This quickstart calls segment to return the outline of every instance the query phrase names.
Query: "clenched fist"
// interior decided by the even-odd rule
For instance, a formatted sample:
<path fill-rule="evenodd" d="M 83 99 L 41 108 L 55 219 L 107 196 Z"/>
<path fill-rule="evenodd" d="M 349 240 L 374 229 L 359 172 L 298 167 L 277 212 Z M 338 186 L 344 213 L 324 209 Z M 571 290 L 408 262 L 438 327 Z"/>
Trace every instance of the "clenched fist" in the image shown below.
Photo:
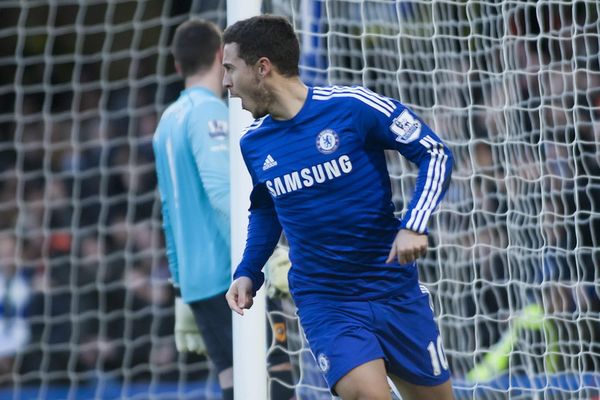
<path fill-rule="evenodd" d="M 427 250 L 428 240 L 427 235 L 422 234 L 406 229 L 401 229 L 396 236 L 387 259 L 386 263 L 392 262 L 396 257 L 400 264 L 405 264 L 410 263 L 425 255 Z"/>

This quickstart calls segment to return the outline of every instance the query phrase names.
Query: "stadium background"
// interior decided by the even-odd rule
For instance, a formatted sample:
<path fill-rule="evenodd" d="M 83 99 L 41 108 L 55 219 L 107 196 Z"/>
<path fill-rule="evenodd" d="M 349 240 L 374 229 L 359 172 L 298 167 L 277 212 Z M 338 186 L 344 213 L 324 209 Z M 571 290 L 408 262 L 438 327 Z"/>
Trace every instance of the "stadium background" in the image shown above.
<path fill-rule="evenodd" d="M 502 1 L 498 2 L 351 0 L 305 1 L 264 1 L 263 10 L 290 16 L 303 44 L 302 75 L 311 84 L 360 84 L 409 104 L 450 144 L 457 159 L 451 190 L 433 221 L 431 251 L 420 267 L 422 279 L 432 291 L 450 365 L 466 396 L 478 398 L 533 398 L 542 392 L 559 398 L 588 398 L 597 395 L 599 304 L 598 295 L 600 171 L 600 87 L 598 6 L 595 1 L 561 2 Z M 168 47 L 175 27 L 192 15 L 208 18 L 225 27 L 225 1 L 34 1 L 0 3 L 0 299 L 0 397 L 66 398 L 110 398 L 215 396 L 215 381 L 204 358 L 177 354 L 172 343 L 173 305 L 164 255 L 150 138 L 160 114 L 183 88 L 174 71 Z M 506 363 L 494 376 L 509 372 L 508 378 L 476 383 L 464 377 L 507 332 L 513 334 Z M 410 194 L 416 171 L 394 154 L 388 155 L 398 211 Z M 540 306 L 529 319 L 542 322 L 525 326 L 522 315 L 534 304 Z"/>

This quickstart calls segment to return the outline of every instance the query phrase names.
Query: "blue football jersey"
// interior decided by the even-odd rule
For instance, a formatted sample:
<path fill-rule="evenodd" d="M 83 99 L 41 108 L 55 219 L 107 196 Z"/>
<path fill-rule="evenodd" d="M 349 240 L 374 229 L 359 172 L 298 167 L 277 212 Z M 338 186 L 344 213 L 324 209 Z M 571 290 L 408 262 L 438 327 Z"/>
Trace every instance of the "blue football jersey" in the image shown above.
<path fill-rule="evenodd" d="M 301 110 L 291 120 L 279 121 L 267 116 L 254 122 L 241 138 L 242 153 L 253 182 L 247 243 L 243 258 L 234 275 L 251 277 L 256 290 L 263 282 L 262 267 L 276 244 L 282 228 L 289 242 L 292 267 L 289 273 L 290 289 L 296 301 L 301 302 L 305 297 L 372 299 L 395 295 L 420 296 L 416 264 L 385 263 L 396 234 L 401 227 L 426 234 L 428 220 L 447 189 L 452 171 L 452 154 L 435 133 L 414 113 L 396 100 L 381 96 L 361 87 L 335 87 L 309 87 L 307 99 Z M 395 217 L 389 176 L 384 153 L 385 149 L 395 149 L 419 167 L 414 195 L 401 221 Z"/>
<path fill-rule="evenodd" d="M 230 230 L 229 177 L 228 112 L 225 103 L 208 89 L 200 87 L 192 87 L 183 91 L 177 101 L 168 107 L 163 114 L 153 138 L 159 189 L 162 205 L 163 223 L 169 267 L 174 283 L 180 286 L 183 300 L 188 303 L 209 298 L 227 290 L 230 283 Z"/>

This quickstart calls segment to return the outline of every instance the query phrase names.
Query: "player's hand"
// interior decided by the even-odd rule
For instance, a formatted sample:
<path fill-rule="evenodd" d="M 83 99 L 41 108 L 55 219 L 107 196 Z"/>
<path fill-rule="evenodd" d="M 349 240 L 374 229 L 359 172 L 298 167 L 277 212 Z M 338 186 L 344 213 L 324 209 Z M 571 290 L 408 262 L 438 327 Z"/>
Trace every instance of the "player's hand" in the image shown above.
<path fill-rule="evenodd" d="M 233 281 L 229 289 L 226 294 L 226 299 L 231 309 L 240 315 L 244 314 L 243 309 L 249 309 L 253 303 L 253 284 L 250 278 L 243 276 Z"/>
<path fill-rule="evenodd" d="M 175 297 L 175 330 L 174 328 L 176 348 L 180 352 L 194 352 L 200 354 L 204 354 L 206 350 L 204 342 L 195 320 L 192 309 L 188 304 L 184 303 L 181 297 Z"/>
<path fill-rule="evenodd" d="M 425 255 L 427 250 L 428 240 L 427 235 L 422 234 L 406 229 L 401 229 L 396 236 L 387 259 L 386 263 L 392 262 L 397 258 L 398 262 L 401 264 L 411 263 L 420 257 Z"/>
<path fill-rule="evenodd" d="M 288 273 L 291 267 L 288 253 L 290 252 L 284 247 L 278 246 L 273 253 L 267 262 L 267 271 L 268 275 L 267 286 L 267 293 L 270 298 L 280 298 L 289 296 L 290 292 L 289 293 Z"/>

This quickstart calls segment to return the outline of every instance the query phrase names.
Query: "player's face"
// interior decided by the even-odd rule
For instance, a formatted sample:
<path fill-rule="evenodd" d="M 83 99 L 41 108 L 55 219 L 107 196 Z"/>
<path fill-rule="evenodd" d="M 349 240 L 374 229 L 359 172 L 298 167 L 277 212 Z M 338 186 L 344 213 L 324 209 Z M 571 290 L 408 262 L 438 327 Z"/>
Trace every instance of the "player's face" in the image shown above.
<path fill-rule="evenodd" d="M 239 97 L 242 102 L 242 107 L 252 113 L 254 118 L 260 118 L 268 114 L 268 100 L 270 97 L 262 83 L 262 78 L 258 72 L 258 65 L 249 65 L 242 59 L 238 55 L 238 43 L 229 43 L 224 45 L 223 62 L 224 70 L 223 82 L 223 86 L 228 89 L 231 97 Z"/>

